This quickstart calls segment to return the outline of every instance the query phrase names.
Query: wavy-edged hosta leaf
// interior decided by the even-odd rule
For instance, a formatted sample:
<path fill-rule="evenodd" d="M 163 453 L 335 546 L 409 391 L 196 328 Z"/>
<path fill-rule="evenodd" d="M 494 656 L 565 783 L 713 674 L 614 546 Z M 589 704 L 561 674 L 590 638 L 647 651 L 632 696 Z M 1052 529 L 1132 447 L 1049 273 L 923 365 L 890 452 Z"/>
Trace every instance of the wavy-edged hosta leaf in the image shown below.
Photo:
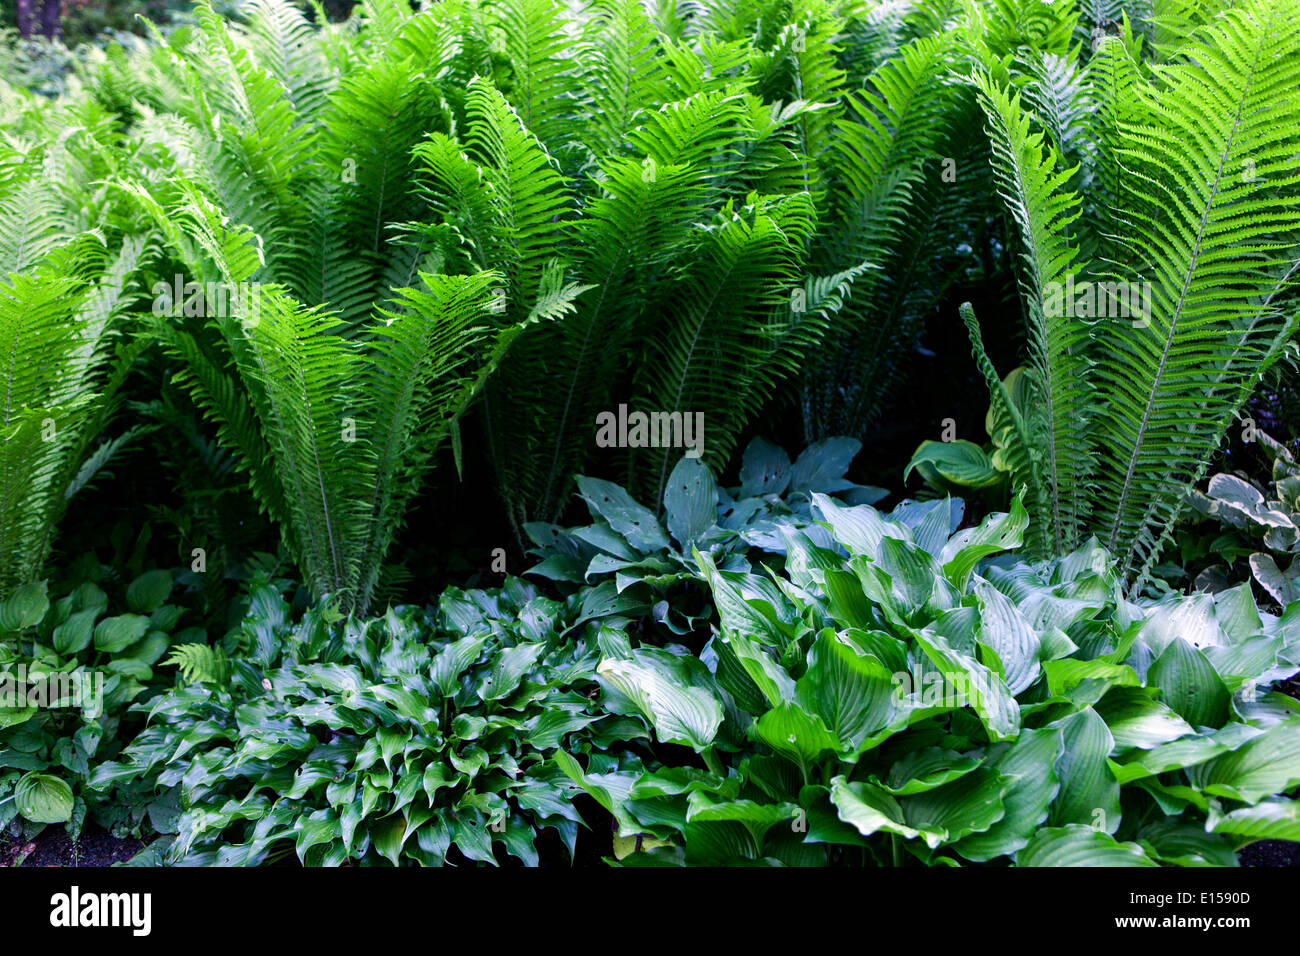
<path fill-rule="evenodd" d="M 1012 498 L 1009 512 L 989 514 L 977 527 L 960 531 L 951 538 L 940 553 L 939 560 L 949 581 L 959 589 L 965 590 L 970 574 L 981 559 L 990 555 L 1020 547 L 1023 543 L 1025 530 L 1029 527 L 1029 518 L 1020 497 Z"/>
<path fill-rule="evenodd" d="M 808 653 L 807 669 L 795 686 L 796 698 L 804 709 L 820 716 L 827 727 L 845 747 L 856 748 L 863 738 L 887 724 L 893 711 L 894 684 L 890 670 L 876 658 L 859 654 L 853 646 L 828 628 L 821 632 Z"/>
<path fill-rule="evenodd" d="M 1062 751 L 1056 762 L 1056 772 L 1060 782 L 1060 792 L 1053 803 L 1049 820 L 1054 827 L 1070 824 L 1084 824 L 1112 834 L 1120 823 L 1120 788 L 1110 768 L 1107 758 L 1114 746 L 1114 740 L 1104 720 L 1090 706 L 1051 725 L 1061 730 L 1063 743 Z"/>
<path fill-rule="evenodd" d="M 1040 642 L 1038 636 L 1015 605 L 1003 594 L 984 580 L 977 578 L 970 587 L 980 604 L 980 644 L 993 650 L 1002 668 L 1003 678 L 1012 694 L 1018 694 L 1030 687 L 1040 675 Z"/>
<path fill-rule="evenodd" d="M 1078 866 L 1083 867 L 1151 867 L 1158 866 L 1138 844 L 1118 842 L 1106 832 L 1079 824 L 1072 824 L 1067 826 L 1041 829 L 1034 837 L 1016 856 L 1017 866 L 1048 867 Z"/>
<path fill-rule="evenodd" d="M 1212 832 L 1237 838 L 1239 843 L 1270 839 L 1300 842 L 1300 802 L 1288 799 L 1264 801 L 1251 806 L 1232 811 L 1209 824 Z"/>
<path fill-rule="evenodd" d="M 1115 748 L 1129 748 L 1148 749 L 1193 733 L 1193 727 L 1173 710 L 1137 688 L 1118 688 L 1109 692 L 1096 706 L 1096 711 L 1106 723 L 1114 739 Z"/>
<path fill-rule="evenodd" d="M 979 862 L 1014 853 L 1026 845 L 1048 815 L 1050 806 L 1061 788 L 1055 767 L 1065 746 L 1061 732 L 1057 727 L 1023 731 L 1014 743 L 989 765 L 1010 782 L 1001 796 L 1005 814 L 986 830 L 966 836 L 956 846 L 956 851 L 969 860 Z"/>
<path fill-rule="evenodd" d="M 1255 804 L 1272 795 L 1283 793 L 1300 784 L 1300 721 L 1288 720 L 1276 724 L 1231 752 L 1191 768 L 1188 772 L 1193 785 L 1207 794 L 1223 796 Z"/>
<path fill-rule="evenodd" d="M 1004 682 L 997 674 L 975 659 L 952 648 L 944 637 L 935 631 L 932 625 L 915 634 L 915 639 L 927 657 L 942 674 L 949 687 L 949 691 L 974 709 L 992 741 L 1013 739 L 1020 731 L 1020 711 L 1017 703 Z"/>
<path fill-rule="evenodd" d="M 626 696 L 653 725 L 661 742 L 681 744 L 702 751 L 711 746 L 723 719 L 722 704 L 711 689 L 712 677 L 695 657 L 680 657 L 655 648 L 637 648 L 632 660 L 604 659 L 596 670 L 598 679 Z"/>

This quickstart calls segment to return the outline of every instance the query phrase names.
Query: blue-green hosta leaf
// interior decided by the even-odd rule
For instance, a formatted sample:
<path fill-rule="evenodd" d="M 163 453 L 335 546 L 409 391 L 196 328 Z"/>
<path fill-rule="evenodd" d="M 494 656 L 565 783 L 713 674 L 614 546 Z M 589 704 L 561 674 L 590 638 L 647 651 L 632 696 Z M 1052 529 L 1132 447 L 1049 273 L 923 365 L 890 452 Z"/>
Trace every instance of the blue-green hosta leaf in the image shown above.
<path fill-rule="evenodd" d="M 1106 832 L 1079 824 L 1072 824 L 1067 826 L 1041 829 L 1025 848 L 1016 854 L 1017 866 L 1050 867 L 1076 866 L 1089 867 L 1147 867 L 1158 866 L 1137 843 L 1119 843 Z"/>
<path fill-rule="evenodd" d="M 964 591 L 971 573 L 982 558 L 1023 545 L 1023 535 L 1028 526 L 1028 515 L 1018 495 L 1012 499 L 1009 513 L 991 513 L 977 527 L 960 531 L 951 538 L 940 554 L 939 561 L 948 580 L 957 588 Z"/>
<path fill-rule="evenodd" d="M 1213 594 L 1215 616 L 1224 634 L 1233 642 L 1247 639 L 1260 633 L 1263 623 L 1250 584 L 1246 582 Z"/>
<path fill-rule="evenodd" d="M 783 494 L 789 486 L 791 478 L 791 462 L 783 449 L 761 438 L 754 438 L 746 448 L 743 454 L 739 477 L 741 481 L 740 496 L 744 498 Z"/>
<path fill-rule="evenodd" d="M 1003 678 L 1012 694 L 1019 694 L 1033 684 L 1040 672 L 1039 656 L 1040 646 L 1038 635 L 1008 598 L 986 581 L 977 577 L 971 587 L 980 604 L 980 643 L 994 652 L 1002 667 Z"/>
<path fill-rule="evenodd" d="M 665 515 L 669 531 L 683 547 L 703 536 L 716 523 L 718 490 L 712 474 L 700 459 L 683 457 L 670 474 L 664 494 Z"/>
<path fill-rule="evenodd" d="M 1283 646 L 1282 636 L 1267 637 L 1262 635 L 1232 644 L 1210 647 L 1203 652 L 1230 691 L 1235 692 L 1245 688 L 1261 687 L 1271 681 L 1286 677 L 1293 672 L 1289 665 L 1278 663 Z"/>
<path fill-rule="evenodd" d="M 1236 838 L 1238 843 L 1247 843 L 1266 839 L 1285 840 L 1300 843 L 1300 803 L 1292 799 L 1276 799 L 1261 802 L 1255 805 L 1235 810 L 1217 819 L 1210 819 L 1209 824 L 1212 832 Z"/>
<path fill-rule="evenodd" d="M 1231 752 L 1191 768 L 1188 773 L 1193 785 L 1207 794 L 1227 797 L 1255 805 L 1269 796 L 1283 793 L 1300 784 L 1300 721 L 1292 720 L 1276 724 Z"/>
<path fill-rule="evenodd" d="M 1056 728 L 1023 731 L 1015 742 L 991 763 L 991 767 L 1010 782 L 1002 796 L 1005 813 L 986 830 L 966 836 L 956 846 L 956 851 L 969 860 L 982 863 L 1000 856 L 1013 854 L 1026 845 L 1048 815 L 1051 804 L 1059 792 L 1060 784 L 1055 768 L 1064 748 L 1062 732 Z"/>
<path fill-rule="evenodd" d="M 1114 739 L 1105 721 L 1091 708 L 1086 708 L 1049 725 L 1062 732 L 1062 751 L 1056 763 L 1056 773 L 1060 783 L 1060 790 L 1053 804 L 1049 820 L 1054 827 L 1070 824 L 1083 824 L 1112 834 L 1120 822 L 1119 785 L 1112 772 L 1107 758 L 1114 746 Z"/>
<path fill-rule="evenodd" d="M 894 684 L 890 670 L 876 658 L 862 655 L 847 640 L 843 640 L 830 628 L 822 630 L 808 655 L 807 669 L 795 686 L 796 699 L 805 710 L 821 717 L 832 734 L 836 736 L 844 747 L 855 748 L 870 733 L 887 725 L 893 710 Z"/>
<path fill-rule="evenodd" d="M 1148 617 L 1139 634 L 1140 638 L 1158 657 L 1172 640 L 1181 638 L 1195 648 L 1202 649 L 1231 642 L 1226 638 L 1216 616 L 1212 595 L 1204 593 L 1195 593 L 1172 602 L 1158 605 L 1151 609 Z"/>
<path fill-rule="evenodd" d="M 671 543 L 653 512 L 637 502 L 622 488 L 610 482 L 594 478 L 580 476 L 576 479 L 581 495 L 588 505 L 594 517 L 604 518 L 616 532 L 624 537 L 634 548 L 643 553 L 650 553 L 671 548 Z"/>
<path fill-rule="evenodd" d="M 935 631 L 932 626 L 915 633 L 916 642 L 929 660 L 941 673 L 955 695 L 973 708 L 993 741 L 1014 739 L 1020 731 L 1020 713 L 1017 703 L 1004 682 L 998 675 L 975 659 L 952 648 L 945 637 Z"/>
<path fill-rule="evenodd" d="M 1170 708 L 1149 696 L 1143 689 L 1122 687 L 1112 690 L 1097 704 L 1096 711 L 1104 720 L 1113 736 L 1115 747 L 1119 749 L 1131 748 L 1148 749 L 1195 732 L 1192 726 Z"/>
<path fill-rule="evenodd" d="M 61 779 L 49 774 L 30 772 L 20 778 L 15 786 L 13 798 L 19 814 L 32 823 L 64 823 L 71 819 L 74 807 L 73 793 L 69 785 Z"/>
<path fill-rule="evenodd" d="M 94 641 L 96 649 L 109 653 L 116 653 L 137 642 L 144 636 L 149 627 L 149 618 L 135 613 L 106 618 L 99 623 L 94 632 Z"/>
<path fill-rule="evenodd" d="M 790 472 L 790 491 L 794 493 L 819 492 L 830 493 L 842 490 L 850 486 L 844 477 L 853 459 L 861 448 L 861 442 L 856 439 L 845 437 L 830 437 L 819 441 L 809 446 L 799 455 Z"/>
<path fill-rule="evenodd" d="M 821 753 L 839 750 L 840 742 L 830 731 L 820 717 L 809 713 L 792 701 L 784 701 L 766 712 L 752 725 L 751 732 L 754 737 L 800 766 L 809 767 Z"/>
<path fill-rule="evenodd" d="M 1230 695 L 1229 690 L 1204 654 L 1180 638 L 1170 642 L 1148 670 L 1147 685 L 1161 689 L 1164 701 L 1193 727 L 1220 727 L 1227 721 L 1230 713 Z"/>
<path fill-rule="evenodd" d="M 811 497 L 816 510 L 814 514 L 820 514 L 824 525 L 829 529 L 833 538 L 853 556 L 862 556 L 873 559 L 877 556 L 881 541 L 885 538 L 892 538 L 911 541 L 911 531 L 903 524 L 886 520 L 877 510 L 867 505 L 845 506 L 824 494 L 814 492 Z"/>
<path fill-rule="evenodd" d="M 330 843 L 341 838 L 341 825 L 337 814 L 332 808 L 327 808 L 298 816 L 294 824 L 296 849 L 299 860 L 305 862 L 307 853 L 313 846 Z"/>
<path fill-rule="evenodd" d="M 711 746 L 723 719 L 722 704 L 710 688 L 711 678 L 703 664 L 695 657 L 678 657 L 660 649 L 640 648 L 635 651 L 633 660 L 604 659 L 596 671 L 601 683 L 611 686 L 626 697 L 652 723 L 660 740 L 667 743 L 677 743 L 702 751 Z"/>

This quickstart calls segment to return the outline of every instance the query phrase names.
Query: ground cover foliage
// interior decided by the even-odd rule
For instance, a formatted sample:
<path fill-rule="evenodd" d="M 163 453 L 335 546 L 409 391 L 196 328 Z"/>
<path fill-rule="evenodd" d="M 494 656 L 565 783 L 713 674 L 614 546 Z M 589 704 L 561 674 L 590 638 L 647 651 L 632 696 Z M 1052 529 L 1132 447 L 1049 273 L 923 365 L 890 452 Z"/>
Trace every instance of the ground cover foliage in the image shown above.
<path fill-rule="evenodd" d="M 159 24 L 140 21 L 70 52 L 5 35 L 0 84 L 0 357 L 0 829 L 13 840 L 93 826 L 147 841 L 139 865 L 1041 865 L 1230 866 L 1256 840 L 1300 840 L 1300 705 L 1284 691 L 1300 666 L 1300 522 L 1294 412 L 1300 238 L 1300 3 L 1003 0 L 713 0 L 699 5 L 613 0 L 363 0 L 349 12 L 280 0 L 198 1 Z"/>

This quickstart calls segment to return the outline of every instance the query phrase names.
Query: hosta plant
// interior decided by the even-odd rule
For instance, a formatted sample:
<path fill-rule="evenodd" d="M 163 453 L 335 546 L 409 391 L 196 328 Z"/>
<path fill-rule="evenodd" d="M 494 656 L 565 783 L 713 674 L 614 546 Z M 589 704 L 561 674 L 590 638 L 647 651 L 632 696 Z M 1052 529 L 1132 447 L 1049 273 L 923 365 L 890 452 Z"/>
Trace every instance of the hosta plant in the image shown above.
<path fill-rule="evenodd" d="M 699 586 L 698 565 L 691 552 L 697 547 L 727 568 L 751 551 L 778 555 L 785 550 L 780 528 L 805 528 L 812 523 L 809 493 L 822 492 L 849 503 L 876 503 L 888 494 L 884 489 L 852 483 L 843 476 L 862 445 L 853 438 L 830 438 L 809 446 L 793 463 L 784 450 L 760 438 L 747 445 L 740 466 L 738 487 L 720 488 L 708 467 L 698 458 L 681 457 L 670 474 L 659 512 L 638 502 L 622 487 L 601 479 L 578 476 L 578 490 L 591 515 L 592 524 L 565 528 L 537 522 L 524 527 L 542 560 L 527 573 L 552 581 L 563 593 L 581 592 L 585 606 L 596 607 L 603 602 L 645 625 L 652 620 L 672 634 L 685 635 L 706 626 L 712 613 L 705 590 Z"/>
<path fill-rule="evenodd" d="M 574 755 L 558 753 L 557 763 L 615 815 L 622 836 L 643 835 L 642 852 L 625 858 L 636 863 L 962 865 L 996 862 L 1024 865 L 1234 865 L 1237 847 L 1264 837 L 1300 840 L 1300 807 L 1287 794 L 1300 784 L 1300 705 L 1268 686 L 1300 668 L 1300 605 L 1280 617 L 1258 611 L 1248 588 L 1133 603 L 1124 598 L 1115 564 L 1095 540 L 1059 559 L 1030 564 L 1004 553 L 1022 544 L 1028 521 L 1021 502 L 951 536 L 942 503 L 913 528 L 864 506 L 846 506 L 814 494 L 815 509 L 834 542 L 825 548 L 800 531 L 787 531 L 786 571 L 776 575 L 723 569 L 696 553 L 720 616 L 716 634 L 698 658 L 680 648 L 613 646 L 597 667 L 607 710 L 644 719 L 659 741 L 689 747 L 700 759 L 636 772 L 593 770 Z"/>
<path fill-rule="evenodd" d="M 86 785 L 95 764 L 116 757 L 132 735 L 139 720 L 128 715 L 130 705 L 161 690 L 157 664 L 173 645 L 199 644 L 207 638 L 203 629 L 186 625 L 194 619 L 170 569 L 152 570 L 119 585 L 105 577 L 98 562 L 89 555 L 73 564 L 75 584 L 52 601 L 43 582 L 21 586 L 0 604 L 0 829 L 20 825 L 29 835 L 47 824 L 66 824 L 75 837 L 87 819 L 116 831 L 137 830 L 147 816 L 154 825 L 175 815 L 168 796 L 156 797 L 139 788 L 121 788 L 109 801 Z"/>
<path fill-rule="evenodd" d="M 1257 429 L 1254 436 L 1271 461 L 1271 486 L 1263 489 L 1235 474 L 1221 473 L 1212 476 L 1204 493 L 1194 490 L 1189 494 L 1189 502 L 1194 511 L 1220 522 L 1224 529 L 1245 540 L 1249 566 L 1255 581 L 1282 607 L 1300 600 L 1300 565 L 1294 558 L 1300 551 L 1300 466 L 1286 447 Z M 1207 581 L 1226 579 L 1227 569 L 1220 565 L 1212 565 L 1205 573 Z"/>
<path fill-rule="evenodd" d="M 184 685 L 147 706 L 149 724 L 118 761 L 100 766 L 94 780 L 103 789 L 143 780 L 177 790 L 181 812 L 164 859 L 189 864 L 254 865 L 294 854 L 307 865 L 488 863 L 538 861 L 535 839 L 550 827 L 572 854 L 581 819 L 572 802 L 574 788 L 548 757 L 559 747 L 589 755 L 598 766 L 620 766 L 601 752 L 619 739 L 646 735 L 641 723 L 602 712 L 593 704 L 594 669 L 609 638 L 599 622 L 574 628 L 577 604 L 552 601 L 517 579 L 496 592 L 446 590 L 436 608 L 400 607 L 375 618 L 342 622 L 331 606 L 312 608 L 295 624 L 279 591 L 267 583 L 254 589 L 247 653 L 231 657 L 206 649 L 178 658 Z"/>

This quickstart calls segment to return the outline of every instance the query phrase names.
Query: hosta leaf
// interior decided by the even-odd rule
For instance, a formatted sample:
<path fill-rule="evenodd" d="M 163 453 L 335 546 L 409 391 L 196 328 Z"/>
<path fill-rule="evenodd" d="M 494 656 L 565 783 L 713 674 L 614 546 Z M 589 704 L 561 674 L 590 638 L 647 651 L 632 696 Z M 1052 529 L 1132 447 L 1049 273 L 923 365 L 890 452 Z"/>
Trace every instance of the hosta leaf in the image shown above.
<path fill-rule="evenodd" d="M 1056 764 L 1056 773 L 1060 783 L 1060 791 L 1052 806 L 1049 822 L 1056 827 L 1068 824 L 1085 824 L 1109 833 L 1114 831 L 1120 823 L 1119 785 L 1110 769 L 1107 758 L 1115 745 L 1112 735 L 1104 720 L 1091 708 L 1086 708 L 1051 725 L 1062 732 L 1062 750 Z"/>
<path fill-rule="evenodd" d="M 1222 834 L 1237 838 L 1239 843 L 1247 843 L 1265 839 L 1284 840 L 1300 843 L 1300 802 L 1286 799 L 1265 801 L 1233 811 L 1211 822 L 1211 830 L 1217 834 Z"/>
<path fill-rule="evenodd" d="M 634 547 L 643 553 L 650 553 L 671 548 L 671 543 L 653 512 L 636 502 L 623 488 L 605 480 L 579 476 L 577 482 L 580 492 L 593 514 L 606 520 L 616 533 L 621 535 Z"/>
<path fill-rule="evenodd" d="M 890 767 L 887 781 L 876 783 L 881 789 L 895 796 L 914 794 L 934 789 L 965 775 L 980 765 L 980 758 L 972 754 L 965 754 L 936 747 L 931 747 L 909 752 Z"/>
<path fill-rule="evenodd" d="M 865 837 L 880 832 L 890 833 L 910 839 L 916 838 L 921 833 L 905 823 L 901 806 L 895 798 L 879 788 L 863 782 L 848 782 L 844 776 L 836 776 L 831 780 L 830 799 L 842 821 L 854 827 Z"/>
<path fill-rule="evenodd" d="M 14 790 L 14 800 L 19 813 L 26 819 L 35 823 L 64 823 L 71 819 L 74 806 L 74 800 L 71 788 L 65 781 L 49 774 L 30 772 L 19 779 Z"/>
<path fill-rule="evenodd" d="M 963 838 L 956 846 L 957 852 L 968 859 L 979 862 L 1014 853 L 1026 845 L 1048 815 L 1050 806 L 1060 790 L 1055 766 L 1065 745 L 1060 729 L 1024 730 L 1014 743 L 991 766 L 1010 782 L 1002 796 L 1004 815 L 986 830 Z"/>
<path fill-rule="evenodd" d="M 1205 827 L 1199 822 L 1187 823 L 1177 819 L 1158 820 L 1142 828 L 1138 835 L 1139 841 L 1153 858 L 1165 864 L 1189 867 L 1233 867 L 1238 865 L 1232 841 L 1221 835 L 1206 832 Z"/>
<path fill-rule="evenodd" d="M 39 624 L 49 609 L 50 603 L 46 595 L 46 582 L 41 582 L 24 584 L 14 589 L 0 604 L 0 630 L 9 631 L 16 631 Z"/>
<path fill-rule="evenodd" d="M 918 447 L 904 473 L 904 481 L 915 469 L 927 483 L 943 490 L 958 490 L 968 488 L 984 488 L 999 484 L 1007 475 L 995 467 L 989 456 L 981 447 L 965 440 L 958 439 L 950 442 L 926 440 Z"/>
<path fill-rule="evenodd" d="M 845 437 L 831 437 L 819 441 L 809 446 L 799 455 L 790 472 L 790 492 L 801 493 L 814 491 L 828 493 L 838 491 L 847 486 L 844 477 L 853 459 L 861 448 L 861 443 L 856 439 Z"/>
<path fill-rule="evenodd" d="M 740 475 L 741 484 L 740 495 L 746 497 L 783 494 L 789 485 L 791 477 L 791 464 L 786 452 L 781 448 L 761 438 L 755 438 L 746 448 L 743 454 Z"/>
<path fill-rule="evenodd" d="M 487 635 L 464 637 L 449 644 L 433 658 L 430 669 L 430 677 L 444 696 L 451 696 L 458 690 L 460 676 L 479 656 L 482 649 L 489 639 Z"/>
<path fill-rule="evenodd" d="M 96 649 L 110 653 L 116 653 L 137 642 L 144 636 L 150 626 L 149 618 L 134 613 L 107 618 L 100 622 L 94 631 L 94 641 Z"/>
<path fill-rule="evenodd" d="M 971 587 L 980 604 L 980 643 L 994 651 L 1002 666 L 1003 678 L 1012 694 L 1019 694 L 1033 684 L 1040 672 L 1039 658 L 1040 644 L 1037 634 L 1010 600 L 985 580 L 977 578 Z"/>
<path fill-rule="evenodd" d="M 1218 728 L 1227 721 L 1230 711 L 1230 692 L 1206 656 L 1180 638 L 1170 642 L 1148 671 L 1147 685 L 1160 688 L 1167 704 L 1193 727 L 1208 726 Z"/>
<path fill-rule="evenodd" d="M 95 608 L 70 614 L 68 619 L 54 629 L 52 639 L 55 649 L 62 654 L 76 654 L 89 646 L 94 634 L 94 623 L 98 613 Z"/>
<path fill-rule="evenodd" d="M 718 491 L 712 475 L 700 459 L 683 457 L 674 468 L 669 477 L 664 495 L 666 521 L 671 534 L 684 546 L 698 539 L 716 523 Z"/>
<path fill-rule="evenodd" d="M 1096 707 L 1096 711 L 1104 720 L 1114 738 L 1114 746 L 1120 749 L 1131 748 L 1148 749 L 1193 733 L 1193 728 L 1173 710 L 1136 688 L 1118 688 L 1108 693 Z"/>
<path fill-rule="evenodd" d="M 767 711 L 754 723 L 752 732 L 757 739 L 801 766 L 808 767 L 822 752 L 839 750 L 840 742 L 828 729 L 820 717 L 809 713 L 793 702 L 785 701 Z"/>
<path fill-rule="evenodd" d="M 829 730 L 847 747 L 856 747 L 867 734 L 885 726 L 889 721 L 893 708 L 894 685 L 890 671 L 878 659 L 862 655 L 829 628 L 822 631 L 809 652 L 807 669 L 796 685 L 796 698 L 804 709 L 820 716 Z"/>
<path fill-rule="evenodd" d="M 1300 784 L 1300 722 L 1293 719 L 1276 724 L 1233 751 L 1191 768 L 1188 773 L 1194 786 L 1208 794 L 1223 796 L 1255 804 L 1267 797 L 1282 793 Z"/>
<path fill-rule="evenodd" d="M 172 572 L 161 569 L 147 572 L 134 579 L 127 587 L 126 597 L 129 610 L 138 614 L 150 614 L 162 606 L 171 593 L 173 585 Z"/>
<path fill-rule="evenodd" d="M 990 739 L 995 741 L 1013 739 L 1020 730 L 1020 715 L 1018 705 L 1000 677 L 978 661 L 953 649 L 945 638 L 929 627 L 915 634 L 917 643 L 931 663 L 939 670 L 954 692 L 973 708 L 988 732 Z"/>
<path fill-rule="evenodd" d="M 1023 537 L 1029 523 L 1028 514 L 1018 496 L 1012 499 L 1009 512 L 989 514 L 976 528 L 960 531 L 952 537 L 942 550 L 938 559 L 948 580 L 958 588 L 964 590 L 971 573 L 982 558 L 1023 545 Z"/>
<path fill-rule="evenodd" d="M 677 743 L 703 750 L 710 747 L 723 719 L 722 704 L 708 687 L 710 675 L 696 658 L 680 658 L 661 650 L 641 648 L 636 651 L 634 660 L 604 659 L 597 669 L 598 679 L 624 694 L 653 725 L 660 740 L 667 743 Z"/>
<path fill-rule="evenodd" d="M 1041 829 L 1026 847 L 1016 854 L 1017 866 L 1052 867 L 1075 866 L 1098 867 L 1149 867 L 1158 865 L 1136 843 L 1119 843 L 1107 833 L 1087 826 L 1073 824 L 1065 827 Z"/>

